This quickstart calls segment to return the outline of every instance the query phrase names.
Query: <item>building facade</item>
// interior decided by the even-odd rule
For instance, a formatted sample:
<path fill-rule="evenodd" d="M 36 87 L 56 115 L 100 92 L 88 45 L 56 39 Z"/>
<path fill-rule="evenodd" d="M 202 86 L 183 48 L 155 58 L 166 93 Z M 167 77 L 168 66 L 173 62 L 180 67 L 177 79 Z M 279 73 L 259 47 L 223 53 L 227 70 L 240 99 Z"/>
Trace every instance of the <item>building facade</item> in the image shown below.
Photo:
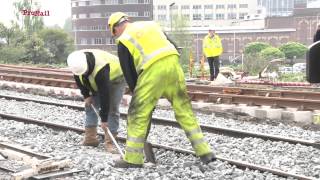
<path fill-rule="evenodd" d="M 158 22 L 164 27 L 170 27 L 172 22 L 172 18 L 176 15 L 183 17 L 187 21 L 189 26 L 194 27 L 207 27 L 213 25 L 217 27 L 222 26 L 227 26 L 234 22 L 234 21 L 247 19 L 249 16 L 257 18 L 263 18 L 263 12 L 257 5 L 257 0 L 231 0 L 225 1 L 203 0 L 199 1 L 191 0 L 153 0 L 153 19 Z"/>
<path fill-rule="evenodd" d="M 153 5 L 153 0 L 71 0 L 71 6 L 73 34 L 75 42 L 76 49 L 96 48 L 115 52 L 115 41 L 112 37 L 108 28 L 107 24 L 109 16 L 114 12 L 121 11 L 128 14 L 133 21 L 142 20 L 152 20 L 153 14 L 152 3 Z"/>

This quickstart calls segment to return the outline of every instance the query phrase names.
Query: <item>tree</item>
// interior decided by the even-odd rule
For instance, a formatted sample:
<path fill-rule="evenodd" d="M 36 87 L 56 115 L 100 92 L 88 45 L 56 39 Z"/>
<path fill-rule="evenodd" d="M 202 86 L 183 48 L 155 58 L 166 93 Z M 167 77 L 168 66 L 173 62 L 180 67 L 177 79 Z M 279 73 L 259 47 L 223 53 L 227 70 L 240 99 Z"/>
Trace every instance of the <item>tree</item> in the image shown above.
<path fill-rule="evenodd" d="M 12 22 L 11 27 L 6 27 L 4 24 L 0 23 L 0 38 L 6 39 L 5 40 L 5 41 L 8 47 L 10 45 L 17 46 L 21 44 L 25 41 L 25 35 L 19 28 L 17 24 L 13 23 Z"/>
<path fill-rule="evenodd" d="M 44 47 L 47 48 L 52 55 L 51 61 L 47 63 L 65 63 L 67 57 L 70 52 L 74 50 L 73 40 L 72 39 L 69 34 L 65 32 L 61 29 L 44 29 L 39 32 L 39 37 L 43 40 L 44 44 Z"/>
<path fill-rule="evenodd" d="M 278 48 L 286 55 L 284 56 L 288 59 L 294 59 L 294 57 L 299 58 L 303 58 L 305 56 L 307 49 L 308 48 L 304 45 L 300 43 L 296 42 L 289 42 L 285 44 L 284 44 Z"/>
<path fill-rule="evenodd" d="M 277 48 L 273 47 L 269 47 L 265 49 L 260 52 L 262 58 L 263 58 L 269 61 L 273 59 L 284 58 L 285 56 L 285 54 Z"/>
<path fill-rule="evenodd" d="M 70 17 L 66 19 L 64 25 L 63 29 L 64 29 L 65 32 L 72 32 L 72 21 L 71 17 Z"/>
<path fill-rule="evenodd" d="M 191 49 L 192 48 L 189 48 L 192 42 L 192 36 L 185 31 L 184 28 L 187 27 L 188 27 L 189 21 L 185 18 L 179 15 L 175 14 L 171 17 L 173 18 L 172 27 L 172 32 L 170 32 L 169 36 L 171 40 L 175 43 L 175 45 L 182 48 L 180 51 L 181 56 L 180 57 L 180 64 L 181 64 L 183 68 L 185 73 L 188 71 L 187 69 L 189 62 L 189 57 Z"/>
<path fill-rule="evenodd" d="M 22 14 L 22 10 L 35 10 L 40 9 L 41 5 L 37 3 L 33 3 L 28 0 L 20 0 L 18 1 L 13 3 L 13 4 L 15 8 L 15 13 L 17 22 L 21 22 L 22 29 L 26 30 L 26 31 L 28 35 L 32 35 L 33 33 L 38 31 L 42 29 L 44 27 L 43 18 L 42 16 L 30 16 L 24 15 Z"/>
<path fill-rule="evenodd" d="M 43 40 L 40 38 L 35 34 L 34 34 L 25 42 L 24 46 L 26 50 L 25 56 L 25 60 L 36 64 L 41 63 L 45 63 L 50 62 L 53 55 L 54 54 L 50 53 L 49 49 L 45 48 Z"/>
<path fill-rule="evenodd" d="M 268 44 L 263 42 L 254 42 L 247 44 L 245 47 L 244 51 L 245 55 L 253 54 L 257 54 L 261 52 L 263 50 L 269 47 L 270 47 L 272 46 Z"/>

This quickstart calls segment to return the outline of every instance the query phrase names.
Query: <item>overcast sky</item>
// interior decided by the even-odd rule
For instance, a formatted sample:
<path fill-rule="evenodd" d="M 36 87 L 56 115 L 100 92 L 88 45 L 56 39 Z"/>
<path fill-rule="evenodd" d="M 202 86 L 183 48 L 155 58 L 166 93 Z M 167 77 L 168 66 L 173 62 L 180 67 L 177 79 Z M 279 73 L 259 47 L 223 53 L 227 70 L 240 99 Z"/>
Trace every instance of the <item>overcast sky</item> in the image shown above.
<path fill-rule="evenodd" d="M 33 2 L 37 1 L 41 3 L 41 11 L 49 10 L 51 16 L 47 16 L 43 17 L 45 25 L 50 26 L 57 24 L 62 27 L 63 27 L 66 18 L 71 17 L 71 9 L 70 0 L 33 0 Z M 0 22 L 4 23 L 6 25 L 10 24 L 10 20 L 11 20 L 15 19 L 14 15 L 14 11 L 13 2 L 16 0 L 1 0 L 0 9 Z"/>

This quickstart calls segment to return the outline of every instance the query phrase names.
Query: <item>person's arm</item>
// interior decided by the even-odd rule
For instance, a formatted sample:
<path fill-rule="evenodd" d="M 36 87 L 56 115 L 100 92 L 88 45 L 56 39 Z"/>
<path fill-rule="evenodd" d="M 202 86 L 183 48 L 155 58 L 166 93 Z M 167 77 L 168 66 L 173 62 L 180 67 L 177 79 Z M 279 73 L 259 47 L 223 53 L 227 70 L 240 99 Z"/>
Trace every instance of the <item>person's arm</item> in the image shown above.
<path fill-rule="evenodd" d="M 124 77 L 125 78 L 131 92 L 133 92 L 137 83 L 138 75 L 136 71 L 133 58 L 126 46 L 125 46 L 120 42 L 119 41 L 118 48 L 118 55 L 121 67 Z"/>
<path fill-rule="evenodd" d="M 75 75 L 74 74 L 74 78 L 78 87 L 80 90 L 80 91 L 84 98 L 85 99 L 90 96 L 90 90 L 81 83 L 79 76 Z"/>
<path fill-rule="evenodd" d="M 100 111 L 101 121 L 103 122 L 107 122 L 108 120 L 108 116 L 110 104 L 110 79 L 109 72 L 110 74 L 110 69 L 109 65 L 107 65 L 101 69 L 97 74 L 95 78 L 96 83 L 97 85 L 100 102 Z"/>

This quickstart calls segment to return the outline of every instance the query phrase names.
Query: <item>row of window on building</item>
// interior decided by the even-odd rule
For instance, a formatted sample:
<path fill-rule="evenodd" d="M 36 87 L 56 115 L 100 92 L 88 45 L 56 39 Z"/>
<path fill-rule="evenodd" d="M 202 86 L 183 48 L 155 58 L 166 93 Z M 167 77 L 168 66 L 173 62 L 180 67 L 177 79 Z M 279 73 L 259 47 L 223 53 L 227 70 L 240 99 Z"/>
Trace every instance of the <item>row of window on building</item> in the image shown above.
<path fill-rule="evenodd" d="M 92 18 L 105 18 L 110 16 L 113 12 L 107 12 L 105 13 L 95 13 L 79 14 L 73 14 L 72 17 L 73 19 L 77 19 Z M 140 15 L 139 12 L 124 12 L 129 15 L 127 16 L 134 17 L 150 17 L 151 13 L 148 11 L 143 11 L 145 12 L 140 12 Z"/>
<path fill-rule="evenodd" d="M 225 4 L 220 4 L 212 5 L 214 4 L 210 4 L 206 5 L 203 5 L 203 8 L 206 9 L 214 9 L 215 6 L 215 9 L 226 9 L 227 6 L 227 10 L 228 9 L 237 9 L 237 5 L 238 4 L 229 4 L 226 6 Z M 167 6 L 169 10 L 170 9 L 169 5 L 158 5 L 157 8 L 159 10 L 167 10 Z M 189 5 L 181 5 L 181 10 L 189 10 L 191 6 Z M 202 5 L 192 5 L 192 9 L 199 10 L 197 9 L 202 9 Z M 248 4 L 239 4 L 239 6 L 238 6 L 240 9 L 244 8 L 248 8 Z M 172 9 L 179 9 L 178 6 L 179 5 L 175 5 L 170 8 Z M 156 7 L 153 8 L 156 9 Z"/>
<path fill-rule="evenodd" d="M 85 38 L 80 38 L 79 43 L 76 44 L 81 45 L 103 45 L 107 44 L 114 45 L 115 43 L 115 39 L 113 38 L 87 38 L 89 39 Z"/>
<path fill-rule="evenodd" d="M 218 20 L 233 19 L 237 19 L 237 16 L 240 19 L 245 19 L 245 15 L 246 16 L 249 14 L 247 13 L 239 13 L 239 15 L 236 13 L 228 13 L 226 17 L 225 14 L 221 13 L 213 14 L 212 13 L 208 14 L 204 14 L 204 15 L 199 13 L 195 13 L 193 14 L 192 15 L 192 20 L 214 20 L 212 19 Z M 158 20 L 160 21 L 164 21 L 169 20 L 170 17 L 165 14 L 159 14 L 158 16 Z M 182 17 L 185 19 L 190 20 L 190 14 L 182 14 Z"/>
<path fill-rule="evenodd" d="M 72 7 L 85 6 L 103 5 L 116 5 L 120 4 L 119 1 L 120 0 L 94 0 L 90 1 L 84 1 L 72 2 Z M 122 4 L 150 4 L 151 2 L 151 0 L 123 0 Z"/>

